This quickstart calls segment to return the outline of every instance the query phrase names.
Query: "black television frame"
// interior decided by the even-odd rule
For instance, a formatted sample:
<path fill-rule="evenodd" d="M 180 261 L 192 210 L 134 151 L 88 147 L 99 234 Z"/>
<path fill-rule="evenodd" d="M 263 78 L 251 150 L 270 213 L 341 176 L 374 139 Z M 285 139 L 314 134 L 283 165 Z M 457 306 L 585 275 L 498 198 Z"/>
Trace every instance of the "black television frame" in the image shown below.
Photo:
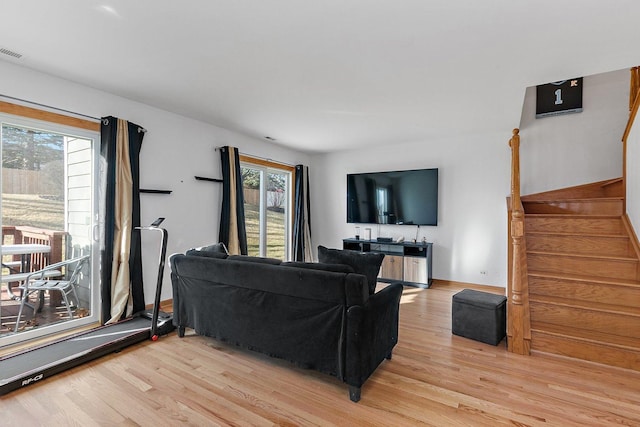
<path fill-rule="evenodd" d="M 438 226 L 439 186 L 439 168 L 423 168 L 405 170 L 353 173 L 347 174 L 347 223 L 355 224 Z M 394 205 L 393 209 L 389 209 L 389 199 L 385 200 L 384 205 L 388 209 L 382 213 L 379 208 L 378 191 L 380 181 L 393 183 L 388 187 L 399 194 L 385 195 L 391 198 Z M 415 212 L 419 210 L 426 211 L 425 215 L 421 213 L 411 215 L 406 212 Z M 417 200 L 420 204 L 416 205 Z M 375 196 L 376 200 L 372 201 Z"/>

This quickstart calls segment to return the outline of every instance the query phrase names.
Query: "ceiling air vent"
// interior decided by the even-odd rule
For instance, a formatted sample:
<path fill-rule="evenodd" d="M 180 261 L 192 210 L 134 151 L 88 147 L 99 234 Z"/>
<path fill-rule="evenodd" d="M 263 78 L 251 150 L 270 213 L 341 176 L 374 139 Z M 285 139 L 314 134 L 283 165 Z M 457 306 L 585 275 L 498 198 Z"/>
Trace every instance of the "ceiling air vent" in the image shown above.
<path fill-rule="evenodd" d="M 5 48 L 0 48 L 0 53 L 5 55 L 10 56 L 14 58 L 19 59 L 22 57 L 22 54 L 21 54 Z"/>

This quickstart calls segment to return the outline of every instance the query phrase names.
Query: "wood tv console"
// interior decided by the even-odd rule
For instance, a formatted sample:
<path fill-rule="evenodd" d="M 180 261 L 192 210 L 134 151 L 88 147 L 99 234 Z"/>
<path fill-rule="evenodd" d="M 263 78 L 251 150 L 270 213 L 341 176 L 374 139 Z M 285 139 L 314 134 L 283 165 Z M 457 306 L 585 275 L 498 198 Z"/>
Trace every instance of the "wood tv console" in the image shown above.
<path fill-rule="evenodd" d="M 376 240 L 364 240 L 352 238 L 343 239 L 343 249 L 360 251 L 361 252 L 373 252 L 384 253 L 385 257 L 382 264 L 379 275 L 379 280 L 386 282 L 401 282 L 404 284 L 418 287 L 427 288 L 432 284 L 432 243 L 394 242 L 380 242 Z"/>

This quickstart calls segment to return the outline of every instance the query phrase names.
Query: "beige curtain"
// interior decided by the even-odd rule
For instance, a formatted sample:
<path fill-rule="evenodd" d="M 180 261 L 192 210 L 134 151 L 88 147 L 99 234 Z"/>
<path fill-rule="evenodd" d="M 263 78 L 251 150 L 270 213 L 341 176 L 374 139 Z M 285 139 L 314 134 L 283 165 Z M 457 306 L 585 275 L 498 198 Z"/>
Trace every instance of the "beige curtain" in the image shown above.
<path fill-rule="evenodd" d="M 221 162 L 223 181 L 223 194 L 219 236 L 219 241 L 225 244 L 230 254 L 247 254 L 247 241 L 245 224 L 244 205 L 244 197 L 242 185 L 242 178 L 238 150 L 234 147 L 225 146 L 220 148 L 221 156 Z"/>
<path fill-rule="evenodd" d="M 229 191 L 229 202 L 230 210 L 229 217 L 230 221 L 229 225 L 228 252 L 231 255 L 240 255 L 241 253 L 239 236 L 238 231 L 238 216 L 237 205 L 238 203 L 236 191 Z M 228 179 L 230 188 L 234 189 L 238 188 L 238 177 L 237 175 L 239 171 L 232 167 L 230 167 Z M 237 149 L 233 147 L 229 147 L 229 155 L 232 157 L 237 154 Z"/>
<path fill-rule="evenodd" d="M 133 194 L 132 189 L 133 181 L 129 153 L 129 141 L 127 127 L 127 121 L 118 118 L 118 127 L 116 153 L 116 190 L 115 213 L 115 223 L 112 272 L 111 279 L 111 318 L 107 323 L 117 322 L 125 311 L 128 318 L 132 313 L 131 280 L 129 264 L 132 228 Z"/>

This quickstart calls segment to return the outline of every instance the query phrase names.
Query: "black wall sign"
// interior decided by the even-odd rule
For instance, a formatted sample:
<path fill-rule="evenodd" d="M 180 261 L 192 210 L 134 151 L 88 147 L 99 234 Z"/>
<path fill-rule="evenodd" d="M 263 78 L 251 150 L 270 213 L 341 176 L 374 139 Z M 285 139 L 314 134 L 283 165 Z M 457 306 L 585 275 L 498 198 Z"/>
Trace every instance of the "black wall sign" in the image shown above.
<path fill-rule="evenodd" d="M 582 112 L 582 95 L 583 77 L 571 79 L 536 86 L 537 103 L 536 101 L 536 118 L 553 115 Z"/>

